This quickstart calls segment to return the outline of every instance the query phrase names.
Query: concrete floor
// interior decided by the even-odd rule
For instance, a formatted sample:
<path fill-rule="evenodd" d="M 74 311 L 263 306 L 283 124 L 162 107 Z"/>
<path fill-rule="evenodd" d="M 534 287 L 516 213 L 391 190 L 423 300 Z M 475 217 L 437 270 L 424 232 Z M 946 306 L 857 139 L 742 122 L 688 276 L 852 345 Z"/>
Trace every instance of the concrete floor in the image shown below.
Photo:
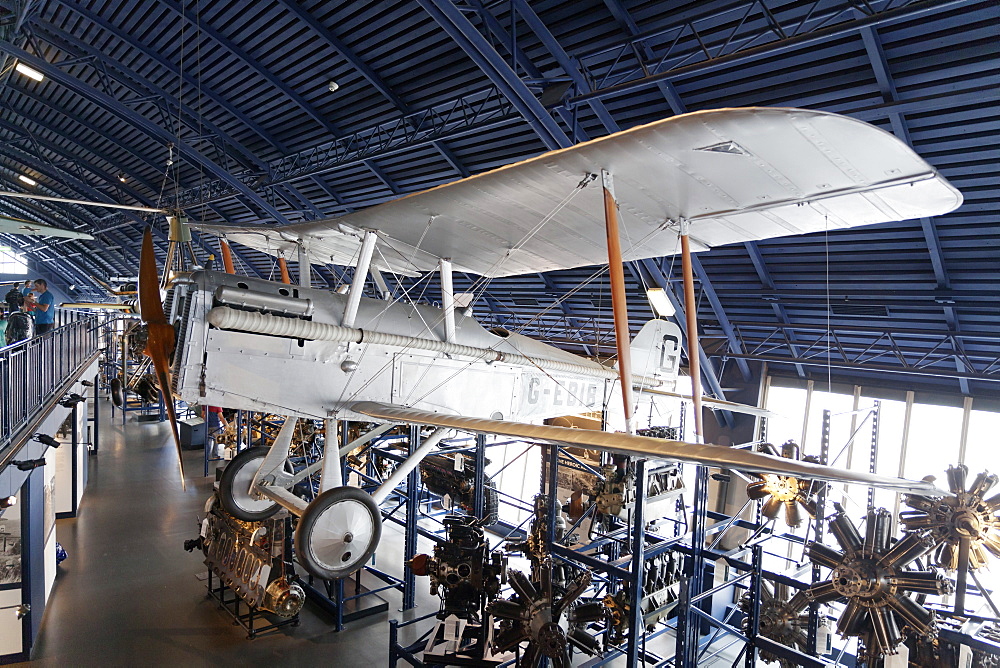
<path fill-rule="evenodd" d="M 196 536 L 205 501 L 210 496 L 214 477 L 203 478 L 202 451 L 185 453 L 188 489 L 182 490 L 166 423 L 121 423 L 120 413 L 112 423 L 107 405 L 103 405 L 100 452 L 90 457 L 90 479 L 78 518 L 57 521 L 57 537 L 70 557 L 61 565 L 34 649 L 31 666 L 206 666 L 251 665 L 313 666 L 333 662 L 336 666 L 374 668 L 388 665 L 388 620 L 422 616 L 438 609 L 438 599 L 430 596 L 424 579 L 417 579 L 418 609 L 400 614 L 401 593 L 386 592 L 390 611 L 351 623 L 343 633 L 334 632 L 331 618 L 307 602 L 299 625 L 251 640 L 206 594 L 201 552 L 185 553 L 182 542 Z M 402 573 L 402 537 L 396 524 L 386 523 L 377 557 L 378 568 L 398 576 Z M 707 666 L 732 664 L 737 647 L 703 663 Z M 427 628 L 402 635 L 408 641 Z M 430 552 L 430 544 L 421 544 L 421 551 Z M 673 644 L 666 637 L 655 644 Z M 624 660 L 616 660 L 610 666 L 624 665 Z"/>
<path fill-rule="evenodd" d="M 351 623 L 346 632 L 334 633 L 331 619 L 307 603 L 299 624 L 253 640 L 205 595 L 203 555 L 183 551 L 183 540 L 196 537 L 205 499 L 209 498 L 214 477 L 203 478 L 202 451 L 185 453 L 188 489 L 182 492 L 167 424 L 130 422 L 123 428 L 119 418 L 113 424 L 105 406 L 98 454 L 91 456 L 89 482 L 78 518 L 57 521 L 57 538 L 70 555 L 61 565 L 33 652 L 32 666 L 204 666 L 267 664 L 310 666 L 333 661 L 342 666 L 386 666 L 388 661 L 388 618 L 411 618 L 398 612 L 402 595 L 388 591 L 389 612 Z M 401 536 L 394 541 L 395 525 L 386 524 L 377 565 L 384 570 L 401 574 Z M 418 616 L 436 610 L 438 602 L 427 595 L 425 583 L 418 583 Z"/>

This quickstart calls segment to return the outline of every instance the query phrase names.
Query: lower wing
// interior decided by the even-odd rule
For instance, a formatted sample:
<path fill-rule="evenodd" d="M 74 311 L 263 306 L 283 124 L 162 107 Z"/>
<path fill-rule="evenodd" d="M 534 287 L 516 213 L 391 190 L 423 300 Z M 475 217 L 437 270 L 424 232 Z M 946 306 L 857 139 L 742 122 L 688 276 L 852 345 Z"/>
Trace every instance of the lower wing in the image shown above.
<path fill-rule="evenodd" d="M 741 470 L 747 472 L 776 474 L 814 480 L 859 484 L 893 490 L 904 493 L 936 497 L 949 495 L 931 482 L 910 480 L 854 471 L 773 456 L 741 449 L 715 445 L 706 445 L 625 434 L 477 418 L 454 416 L 372 402 L 359 402 L 351 405 L 352 410 L 379 420 L 411 423 L 456 429 L 469 432 L 500 435 L 532 441 L 607 451 L 621 454 Z"/>

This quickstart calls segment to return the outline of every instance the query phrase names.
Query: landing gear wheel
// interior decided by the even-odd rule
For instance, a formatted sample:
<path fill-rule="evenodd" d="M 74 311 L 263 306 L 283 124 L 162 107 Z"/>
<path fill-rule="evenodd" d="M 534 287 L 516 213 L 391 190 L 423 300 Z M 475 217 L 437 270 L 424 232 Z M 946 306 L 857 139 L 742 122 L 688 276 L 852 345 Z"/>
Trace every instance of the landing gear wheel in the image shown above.
<path fill-rule="evenodd" d="M 245 450 L 236 455 L 224 469 L 219 485 L 219 500 L 223 509 L 237 519 L 245 521 L 262 521 L 274 515 L 279 509 L 279 504 L 267 498 L 261 499 L 256 498 L 249 493 L 249 489 L 259 467 L 268 451 L 268 447 L 254 447 Z"/>
<path fill-rule="evenodd" d="M 314 576 L 328 580 L 344 578 L 361 568 L 374 552 L 380 539 L 382 528 L 381 514 L 373 497 L 359 488 L 343 486 L 328 490 L 317 497 L 307 508 L 299 520 L 295 535 L 295 548 L 298 561 Z"/>
<path fill-rule="evenodd" d="M 110 394 L 113 405 L 118 408 L 124 408 L 124 395 L 122 382 L 120 378 L 116 377 L 110 380 Z"/>

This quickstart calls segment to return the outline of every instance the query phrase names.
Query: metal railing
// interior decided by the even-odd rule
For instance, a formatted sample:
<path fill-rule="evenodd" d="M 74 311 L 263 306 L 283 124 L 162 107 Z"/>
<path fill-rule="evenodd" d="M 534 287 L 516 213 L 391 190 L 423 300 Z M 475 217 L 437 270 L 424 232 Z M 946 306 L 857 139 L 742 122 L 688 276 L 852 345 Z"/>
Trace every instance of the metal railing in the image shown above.
<path fill-rule="evenodd" d="M 76 374 L 101 346 L 102 317 L 91 315 L 77 318 L 46 333 L 0 349 L 0 453 L 8 446 L 17 432 L 35 418 L 53 394 L 65 385 L 67 379 Z"/>

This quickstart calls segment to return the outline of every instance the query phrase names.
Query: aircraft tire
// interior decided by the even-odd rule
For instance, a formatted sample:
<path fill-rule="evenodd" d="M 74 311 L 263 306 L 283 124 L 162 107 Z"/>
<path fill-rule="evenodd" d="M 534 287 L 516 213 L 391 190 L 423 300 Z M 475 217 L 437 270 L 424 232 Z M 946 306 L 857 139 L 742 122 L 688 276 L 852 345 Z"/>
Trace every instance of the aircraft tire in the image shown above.
<path fill-rule="evenodd" d="M 219 498 L 222 509 L 237 519 L 251 522 L 264 520 L 274 515 L 279 509 L 279 504 L 269 499 L 254 499 L 249 493 L 249 489 L 257 470 L 268 451 L 268 447 L 253 447 L 238 453 L 229 463 L 224 470 L 219 483 Z"/>
<path fill-rule="evenodd" d="M 344 578 L 358 570 L 370 559 L 380 540 L 382 529 L 382 520 L 380 510 L 370 494 L 356 487 L 343 486 L 328 490 L 319 495 L 307 508 L 299 520 L 295 535 L 296 559 L 314 576 L 327 580 Z"/>
<path fill-rule="evenodd" d="M 116 377 L 110 380 L 110 393 L 112 402 L 116 408 L 124 408 L 124 395 L 122 382 L 120 378 Z"/>

